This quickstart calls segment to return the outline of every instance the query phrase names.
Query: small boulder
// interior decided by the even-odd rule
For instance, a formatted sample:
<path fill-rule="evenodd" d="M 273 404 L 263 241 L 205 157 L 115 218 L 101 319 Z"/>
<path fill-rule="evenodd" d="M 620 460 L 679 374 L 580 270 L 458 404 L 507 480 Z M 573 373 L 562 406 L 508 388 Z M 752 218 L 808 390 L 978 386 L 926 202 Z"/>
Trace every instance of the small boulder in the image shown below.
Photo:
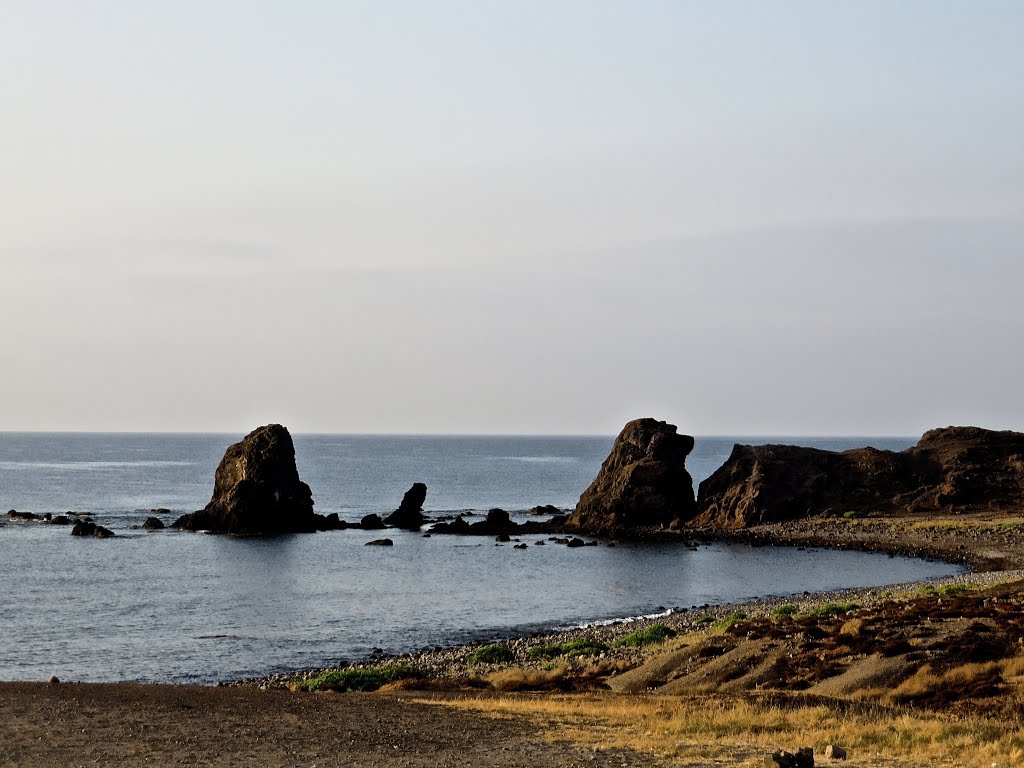
<path fill-rule="evenodd" d="M 511 537 L 507 534 L 500 534 L 495 537 L 495 541 L 499 543 L 507 543 L 511 541 Z"/>
<path fill-rule="evenodd" d="M 514 545 L 513 549 L 527 549 L 528 545 L 525 543 L 521 543 Z"/>
<path fill-rule="evenodd" d="M 529 516 L 543 516 L 550 517 L 562 514 L 560 509 L 552 505 L 540 505 L 528 509 L 525 514 Z"/>
<path fill-rule="evenodd" d="M 568 548 L 577 548 L 586 546 L 586 542 L 580 538 L 574 537 L 565 542 Z"/>
<path fill-rule="evenodd" d="M 47 681 L 49 685 L 56 685 L 60 684 L 59 678 L 55 675 L 51 675 Z"/>
<path fill-rule="evenodd" d="M 366 542 L 365 546 L 393 546 L 394 544 L 393 540 L 386 538 L 373 540 Z"/>
<path fill-rule="evenodd" d="M 114 537 L 114 532 L 89 520 L 78 520 L 71 531 L 71 535 L 77 536 L 103 538 Z"/>
<path fill-rule="evenodd" d="M 366 530 L 378 530 L 383 529 L 386 527 L 384 522 L 379 515 L 371 513 L 363 517 L 360 522 L 361 527 Z"/>
<path fill-rule="evenodd" d="M 830 744 L 825 747 L 824 752 L 825 757 L 832 760 L 847 760 L 847 750 L 837 745 Z"/>
<path fill-rule="evenodd" d="M 152 516 L 146 518 L 142 525 L 143 530 L 152 531 L 164 529 L 166 525 L 159 518 Z"/>
<path fill-rule="evenodd" d="M 42 519 L 38 515 L 28 512 L 19 512 L 13 509 L 7 512 L 6 517 L 11 520 L 26 521 L 36 521 Z"/>

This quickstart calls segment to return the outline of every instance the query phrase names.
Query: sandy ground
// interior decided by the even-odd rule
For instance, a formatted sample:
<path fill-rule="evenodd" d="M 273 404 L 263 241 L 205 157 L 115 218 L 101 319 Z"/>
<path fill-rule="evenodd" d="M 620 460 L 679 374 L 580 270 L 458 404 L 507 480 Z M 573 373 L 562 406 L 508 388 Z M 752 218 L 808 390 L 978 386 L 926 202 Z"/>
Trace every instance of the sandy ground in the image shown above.
<path fill-rule="evenodd" d="M 448 708 L 413 702 L 398 694 L 298 694 L 249 688 L 141 685 L 0 683 L 0 765 L 39 768 L 75 768 L 82 766 L 284 766 L 288 768 L 383 767 L 395 768 L 492 766 L 496 768 L 651 766 L 651 759 L 628 753 L 599 753 L 543 739 L 538 727 L 512 719 L 492 719 Z"/>

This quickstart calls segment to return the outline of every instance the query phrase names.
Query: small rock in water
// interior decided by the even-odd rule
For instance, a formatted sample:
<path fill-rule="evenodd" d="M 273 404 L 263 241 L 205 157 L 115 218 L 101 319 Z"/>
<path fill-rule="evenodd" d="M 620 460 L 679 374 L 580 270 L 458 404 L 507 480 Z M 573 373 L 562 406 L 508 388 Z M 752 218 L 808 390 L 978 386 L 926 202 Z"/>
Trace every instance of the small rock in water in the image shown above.
<path fill-rule="evenodd" d="M 383 539 L 379 539 L 373 540 L 366 542 L 365 546 L 393 546 L 394 543 L 392 539 L 385 538 Z"/>
<path fill-rule="evenodd" d="M 55 675 L 51 675 L 48 679 L 48 684 L 53 685 L 58 685 L 60 682 L 59 678 Z"/>

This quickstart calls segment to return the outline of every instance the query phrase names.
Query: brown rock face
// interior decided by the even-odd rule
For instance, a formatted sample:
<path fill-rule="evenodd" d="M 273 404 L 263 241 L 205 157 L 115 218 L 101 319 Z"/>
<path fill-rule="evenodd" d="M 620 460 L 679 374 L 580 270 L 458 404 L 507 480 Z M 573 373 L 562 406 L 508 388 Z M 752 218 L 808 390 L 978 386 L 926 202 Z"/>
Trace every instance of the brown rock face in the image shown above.
<path fill-rule="evenodd" d="M 805 517 L 829 511 L 839 514 L 851 511 L 961 512 L 982 509 L 1017 508 L 1024 504 L 1024 434 L 1010 431 L 994 431 L 973 427 L 951 427 L 927 431 L 915 447 L 897 453 L 868 448 L 836 452 L 785 445 L 750 446 L 737 444 L 727 462 L 700 485 L 694 524 L 732 528 Z"/>
<path fill-rule="evenodd" d="M 695 506 L 692 479 L 685 467 L 685 459 L 694 447 L 694 439 L 686 435 L 678 435 L 676 426 L 649 418 L 633 420 L 624 426 L 594 481 L 583 494 L 566 524 L 566 528 L 604 536 L 628 535 L 637 528 L 666 525 L 677 519 L 688 519 L 694 516 Z"/>
<path fill-rule="evenodd" d="M 277 423 L 257 428 L 242 440 L 228 448 L 216 471 L 214 492 L 210 502 L 204 509 L 181 517 L 174 523 L 174 527 L 186 530 L 203 530 L 246 535 L 272 535 L 295 532 L 309 532 L 325 527 L 326 518 L 313 513 L 313 501 L 309 486 L 300 480 L 295 463 L 294 445 L 287 429 Z"/>

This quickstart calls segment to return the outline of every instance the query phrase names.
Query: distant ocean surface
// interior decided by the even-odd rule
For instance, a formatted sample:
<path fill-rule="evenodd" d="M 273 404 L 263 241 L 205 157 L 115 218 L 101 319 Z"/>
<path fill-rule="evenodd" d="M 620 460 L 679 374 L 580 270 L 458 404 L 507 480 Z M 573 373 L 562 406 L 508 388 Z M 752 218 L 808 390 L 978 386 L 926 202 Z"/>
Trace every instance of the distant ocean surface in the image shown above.
<path fill-rule="evenodd" d="M 206 683 L 364 659 L 376 648 L 392 653 L 701 605 L 856 586 L 872 586 L 954 574 L 961 569 L 947 564 L 867 553 L 709 545 L 694 551 L 675 545 L 566 548 L 552 545 L 516 550 L 485 537 L 434 536 L 389 530 L 394 548 L 363 546 L 382 533 L 350 530 L 258 540 L 168 531 L 149 533 L 136 529 L 155 507 L 171 509 L 164 522 L 204 506 L 211 494 L 215 469 L 227 446 L 241 435 L 0 433 L 0 509 L 38 513 L 87 512 L 118 535 L 106 540 L 72 537 L 68 527 L 0 521 L 0 679 L 126 680 Z M 430 516 L 502 507 L 514 514 L 544 503 L 571 509 L 611 448 L 613 437 L 469 437 L 298 435 L 294 437 L 300 477 L 312 487 L 317 512 L 354 521 L 371 512 L 390 513 L 414 481 L 428 484 L 425 512 Z M 910 438 L 715 438 L 699 438 L 687 464 L 696 485 L 725 461 L 735 443 L 781 442 L 837 450 L 864 446 L 900 450 L 916 442 Z"/>

